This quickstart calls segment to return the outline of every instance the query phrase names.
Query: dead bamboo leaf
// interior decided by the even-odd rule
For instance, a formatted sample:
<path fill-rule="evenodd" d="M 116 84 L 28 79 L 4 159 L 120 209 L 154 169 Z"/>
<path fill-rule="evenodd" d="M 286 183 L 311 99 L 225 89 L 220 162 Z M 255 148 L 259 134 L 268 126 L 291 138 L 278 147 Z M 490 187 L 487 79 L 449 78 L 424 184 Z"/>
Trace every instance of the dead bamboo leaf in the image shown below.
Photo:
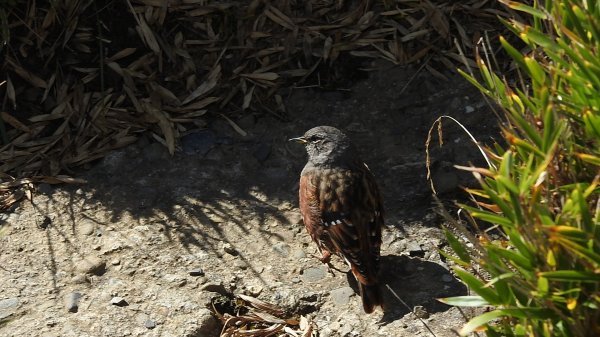
<path fill-rule="evenodd" d="M 226 116 L 222 114 L 220 114 L 232 127 L 232 128 L 242 136 L 245 137 L 247 136 L 247 132 L 237 125 L 236 123 Z"/>
<path fill-rule="evenodd" d="M 210 92 L 217 84 L 221 76 L 221 65 L 216 65 L 218 66 L 214 67 L 208 75 L 206 80 L 187 97 L 183 100 L 181 104 L 185 105 L 194 100 L 205 94 Z"/>

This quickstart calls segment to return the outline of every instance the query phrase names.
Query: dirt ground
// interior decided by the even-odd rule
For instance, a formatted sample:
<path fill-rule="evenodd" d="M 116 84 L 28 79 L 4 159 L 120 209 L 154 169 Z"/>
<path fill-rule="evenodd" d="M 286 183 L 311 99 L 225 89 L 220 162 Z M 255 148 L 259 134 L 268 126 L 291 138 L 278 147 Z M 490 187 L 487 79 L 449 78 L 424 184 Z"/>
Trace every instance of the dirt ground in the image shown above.
<path fill-rule="evenodd" d="M 42 184 L 32 203 L 24 202 L 10 212 L 0 215 L 0 336 L 219 336 L 220 324 L 209 310 L 212 297 L 232 292 L 252 295 L 285 308 L 290 317 L 309 316 L 317 324 L 320 336 L 433 336 L 452 336 L 465 320 L 458 310 L 439 303 L 435 298 L 466 294 L 467 288 L 453 276 L 438 250 L 446 247 L 426 177 L 425 144 L 427 131 L 439 115 L 451 115 L 461 121 L 480 141 L 489 142 L 496 131 L 496 120 L 478 92 L 456 74 L 449 83 L 413 69 L 384 67 L 344 90 L 322 91 L 315 88 L 289 89 L 286 104 L 291 121 L 282 122 L 264 114 L 248 115 L 236 121 L 247 134 L 243 136 L 222 119 L 216 120 L 206 130 L 184 136 L 180 151 L 172 158 L 161 145 L 148 138 L 112 154 L 78 175 L 88 181 L 85 185 L 52 187 Z M 386 217 L 382 250 L 381 279 L 408 305 L 408 309 L 385 288 L 386 311 L 365 315 L 345 272 L 330 274 L 314 256 L 317 252 L 301 222 L 297 203 L 298 176 L 306 160 L 303 147 L 285 141 L 316 125 L 332 125 L 348 132 L 374 173 L 384 193 Z M 464 175 L 457 174 L 451 166 L 477 160 L 478 152 L 458 126 L 444 123 L 445 147 L 433 149 L 434 178 L 442 199 L 450 203 L 458 194 L 458 187 L 467 183 Z M 347 269 L 339 258 L 333 264 L 343 270 Z M 414 309 L 423 321 L 409 311 Z"/>

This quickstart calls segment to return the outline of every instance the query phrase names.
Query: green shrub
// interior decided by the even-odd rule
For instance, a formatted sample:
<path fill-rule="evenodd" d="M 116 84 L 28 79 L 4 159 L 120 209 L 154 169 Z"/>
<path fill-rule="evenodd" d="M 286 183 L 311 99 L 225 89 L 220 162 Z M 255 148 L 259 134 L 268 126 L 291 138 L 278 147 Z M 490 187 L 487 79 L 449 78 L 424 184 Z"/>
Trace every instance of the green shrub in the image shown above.
<path fill-rule="evenodd" d="M 600 159 L 600 4 L 597 0 L 534 1 L 533 6 L 513 1 L 502 1 L 531 20 L 527 23 L 514 20 L 504 22 L 525 44 L 526 48 L 519 50 L 500 37 L 501 44 L 517 65 L 520 73 L 520 86 L 513 86 L 493 72 L 489 63 L 478 59 L 481 81 L 463 73 L 465 77 L 504 109 L 508 118 L 502 129 L 507 147 L 497 146 L 487 152 L 492 163 L 489 168 L 465 168 L 473 173 L 481 185 L 480 189 L 467 190 L 476 200 L 474 205 L 460 205 L 467 210 L 473 223 L 488 222 L 498 226 L 502 239 L 494 240 L 483 231 L 472 245 L 463 244 L 448 230 L 448 239 L 458 256 L 455 260 L 467 269 L 456 268 L 456 274 L 478 295 L 441 299 L 446 303 L 465 306 L 490 305 L 492 310 L 470 320 L 460 332 L 464 336 L 477 329 L 484 330 L 488 336 L 600 336 L 600 208 L 598 188 Z"/>

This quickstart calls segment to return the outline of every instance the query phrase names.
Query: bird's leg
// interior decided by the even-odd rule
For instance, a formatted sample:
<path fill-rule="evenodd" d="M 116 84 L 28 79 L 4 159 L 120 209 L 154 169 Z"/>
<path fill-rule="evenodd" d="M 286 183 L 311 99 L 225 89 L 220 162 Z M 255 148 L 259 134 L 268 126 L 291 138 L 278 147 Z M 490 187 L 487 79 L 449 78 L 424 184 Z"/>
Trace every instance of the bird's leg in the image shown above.
<path fill-rule="evenodd" d="M 326 264 L 328 268 L 328 272 L 333 276 L 335 276 L 334 270 L 342 273 L 344 272 L 334 267 L 330 261 L 331 257 L 331 253 L 329 250 L 323 249 L 324 250 L 319 249 L 319 253 L 320 252 L 322 256 L 321 257 L 317 257 L 322 263 Z"/>

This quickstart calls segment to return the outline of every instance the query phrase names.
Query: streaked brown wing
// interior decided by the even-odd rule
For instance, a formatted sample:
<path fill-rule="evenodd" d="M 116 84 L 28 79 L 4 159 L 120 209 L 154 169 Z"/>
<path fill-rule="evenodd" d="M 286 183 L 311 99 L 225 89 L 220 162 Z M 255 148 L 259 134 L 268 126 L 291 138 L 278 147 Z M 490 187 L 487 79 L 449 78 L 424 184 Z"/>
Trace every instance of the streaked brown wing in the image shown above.
<path fill-rule="evenodd" d="M 349 170 L 324 172 L 324 176 L 320 180 L 317 190 L 321 215 L 326 233 L 335 247 L 335 252 L 341 254 L 350 264 L 354 274 L 362 284 L 372 284 L 376 282 L 381 241 L 381 232 L 383 224 L 383 211 L 380 193 L 373 176 L 366 166 L 360 165 L 359 169 Z"/>

